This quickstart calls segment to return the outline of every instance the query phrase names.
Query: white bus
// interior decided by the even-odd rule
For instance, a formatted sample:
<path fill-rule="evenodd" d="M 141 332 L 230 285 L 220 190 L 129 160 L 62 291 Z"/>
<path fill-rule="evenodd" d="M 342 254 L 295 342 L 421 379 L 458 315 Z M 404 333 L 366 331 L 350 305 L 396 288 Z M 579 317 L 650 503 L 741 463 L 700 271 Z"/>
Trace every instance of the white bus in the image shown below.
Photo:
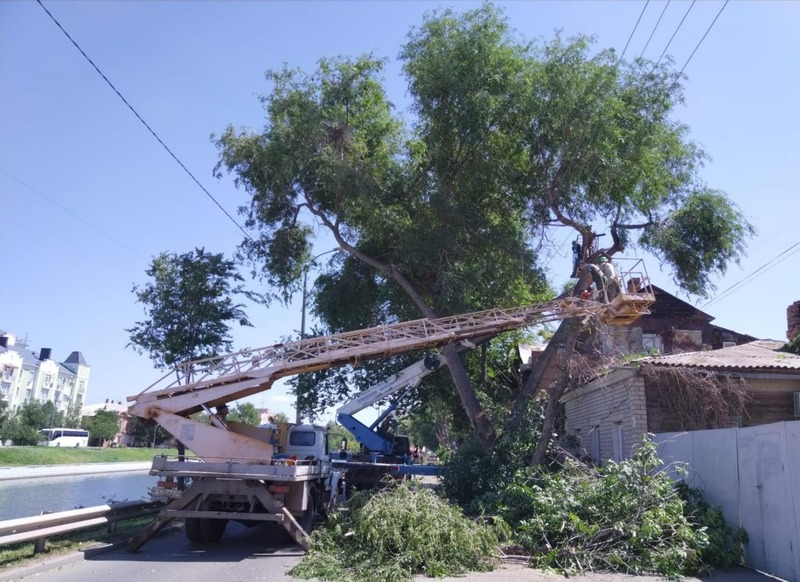
<path fill-rule="evenodd" d="M 43 439 L 38 444 L 39 446 L 74 447 L 88 447 L 89 431 L 81 429 L 61 428 L 51 428 L 49 429 L 43 429 L 39 431 Z"/>

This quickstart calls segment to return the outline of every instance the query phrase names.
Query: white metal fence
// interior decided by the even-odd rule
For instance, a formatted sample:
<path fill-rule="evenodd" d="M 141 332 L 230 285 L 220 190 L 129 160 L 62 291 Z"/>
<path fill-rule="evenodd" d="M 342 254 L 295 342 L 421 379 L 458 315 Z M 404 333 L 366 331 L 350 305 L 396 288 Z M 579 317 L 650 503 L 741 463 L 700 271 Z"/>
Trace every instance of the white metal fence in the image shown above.
<path fill-rule="evenodd" d="M 686 462 L 689 466 L 688 484 L 705 491 L 705 498 L 710 503 L 721 507 L 728 521 L 747 530 L 750 540 L 745 546 L 747 566 L 793 582 L 800 582 L 800 421 L 791 421 L 753 427 L 697 431 L 682 433 L 663 433 L 655 435 L 661 457 L 665 463 Z"/>

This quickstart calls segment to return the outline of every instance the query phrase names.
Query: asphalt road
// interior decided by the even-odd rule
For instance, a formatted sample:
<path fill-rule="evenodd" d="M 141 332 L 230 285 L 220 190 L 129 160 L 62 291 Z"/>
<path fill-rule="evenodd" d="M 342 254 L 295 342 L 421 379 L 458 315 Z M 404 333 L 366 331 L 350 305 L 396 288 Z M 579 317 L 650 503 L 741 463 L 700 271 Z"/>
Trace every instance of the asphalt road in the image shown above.
<path fill-rule="evenodd" d="M 181 531 L 163 534 L 152 539 L 136 553 L 130 553 L 121 548 L 94 550 L 33 562 L 23 567 L 0 570 L 0 581 L 51 582 L 86 582 L 90 581 L 115 582 L 147 581 L 170 582 L 253 582 L 257 581 L 286 582 L 299 580 L 286 575 L 289 570 L 298 563 L 303 555 L 300 549 L 285 538 L 281 531 L 275 533 L 265 525 L 250 529 L 233 522 L 219 544 L 190 544 Z M 663 582 L 662 578 L 611 574 L 592 574 L 567 578 L 554 573 L 546 573 L 519 565 L 507 565 L 500 569 L 486 573 L 472 573 L 466 576 L 438 579 L 444 582 Z M 710 582 L 776 582 L 774 579 L 746 569 L 715 573 Z M 420 582 L 434 580 L 420 576 L 416 580 Z M 710 579 L 686 578 L 690 582 Z"/>

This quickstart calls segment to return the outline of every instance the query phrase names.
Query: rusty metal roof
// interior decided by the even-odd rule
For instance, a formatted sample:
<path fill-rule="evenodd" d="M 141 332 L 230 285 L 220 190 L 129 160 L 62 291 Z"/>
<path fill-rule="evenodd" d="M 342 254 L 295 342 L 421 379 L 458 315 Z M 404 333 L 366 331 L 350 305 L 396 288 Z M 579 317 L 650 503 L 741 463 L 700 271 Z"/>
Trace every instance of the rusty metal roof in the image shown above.
<path fill-rule="evenodd" d="M 660 366 L 736 369 L 767 370 L 771 369 L 800 370 L 800 356 L 779 351 L 785 344 L 779 341 L 769 340 L 758 340 L 749 343 L 716 350 L 693 352 L 645 358 L 639 361 L 653 365 Z"/>

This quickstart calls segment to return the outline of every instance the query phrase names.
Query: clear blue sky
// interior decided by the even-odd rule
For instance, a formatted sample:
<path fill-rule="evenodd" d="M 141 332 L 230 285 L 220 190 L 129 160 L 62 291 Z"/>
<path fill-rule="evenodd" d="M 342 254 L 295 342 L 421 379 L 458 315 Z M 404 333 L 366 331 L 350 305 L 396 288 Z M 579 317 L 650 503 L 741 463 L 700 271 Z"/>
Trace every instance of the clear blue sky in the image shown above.
<path fill-rule="evenodd" d="M 92 368 L 88 403 L 126 399 L 159 377 L 147 358 L 130 350 L 125 329 L 144 317 L 131 292 L 134 283 L 143 283 L 150 258 L 163 251 L 184 253 L 197 246 L 230 255 L 241 238 L 241 233 L 162 148 L 78 52 L 35 1 L 1 1 L 0 12 L 0 328 L 27 339 L 32 350 L 49 347 L 60 362 L 73 350 L 81 351 Z M 391 99 L 406 114 L 409 101 L 396 57 L 408 31 L 426 11 L 452 4 L 424 2 L 148 2 L 43 0 L 44 4 L 169 147 L 233 216 L 246 197 L 227 179 L 218 182 L 211 175 L 218 156 L 209 136 L 232 124 L 260 128 L 264 118 L 257 95 L 270 92 L 263 73 L 284 63 L 310 71 L 320 57 L 371 52 L 391 59 L 385 76 Z M 796 173 L 800 161 L 798 99 L 800 92 L 800 45 L 797 41 L 799 2 L 731 1 L 686 68 L 686 103 L 677 116 L 714 159 L 702 171 L 710 186 L 726 191 L 760 232 L 741 267 L 733 266 L 717 284 L 721 293 L 767 265 L 752 281 L 704 308 L 722 326 L 762 338 L 785 339 L 786 307 L 800 297 L 800 249 L 799 200 Z M 645 3 L 632 0 L 621 2 L 512 2 L 504 5 L 512 25 L 524 38 L 551 38 L 554 30 L 598 35 L 598 48 L 623 49 Z M 268 345 L 300 329 L 299 297 L 293 307 L 250 308 L 255 329 L 234 330 L 236 348 Z M 697 1 L 668 49 L 682 67 L 723 4 L 722 0 Z M 657 60 L 691 3 L 673 0 L 643 55 Z M 625 57 L 641 54 L 666 2 L 650 1 Z M 251 401 L 293 415 L 291 400 L 280 386 Z M 550 263 L 557 286 L 568 273 L 569 242 L 564 245 Z M 651 262 L 648 267 L 654 283 L 673 291 L 670 274 Z M 451 5 L 462 11 L 478 4 L 459 1 Z M 314 252 L 328 250 L 322 242 Z"/>

